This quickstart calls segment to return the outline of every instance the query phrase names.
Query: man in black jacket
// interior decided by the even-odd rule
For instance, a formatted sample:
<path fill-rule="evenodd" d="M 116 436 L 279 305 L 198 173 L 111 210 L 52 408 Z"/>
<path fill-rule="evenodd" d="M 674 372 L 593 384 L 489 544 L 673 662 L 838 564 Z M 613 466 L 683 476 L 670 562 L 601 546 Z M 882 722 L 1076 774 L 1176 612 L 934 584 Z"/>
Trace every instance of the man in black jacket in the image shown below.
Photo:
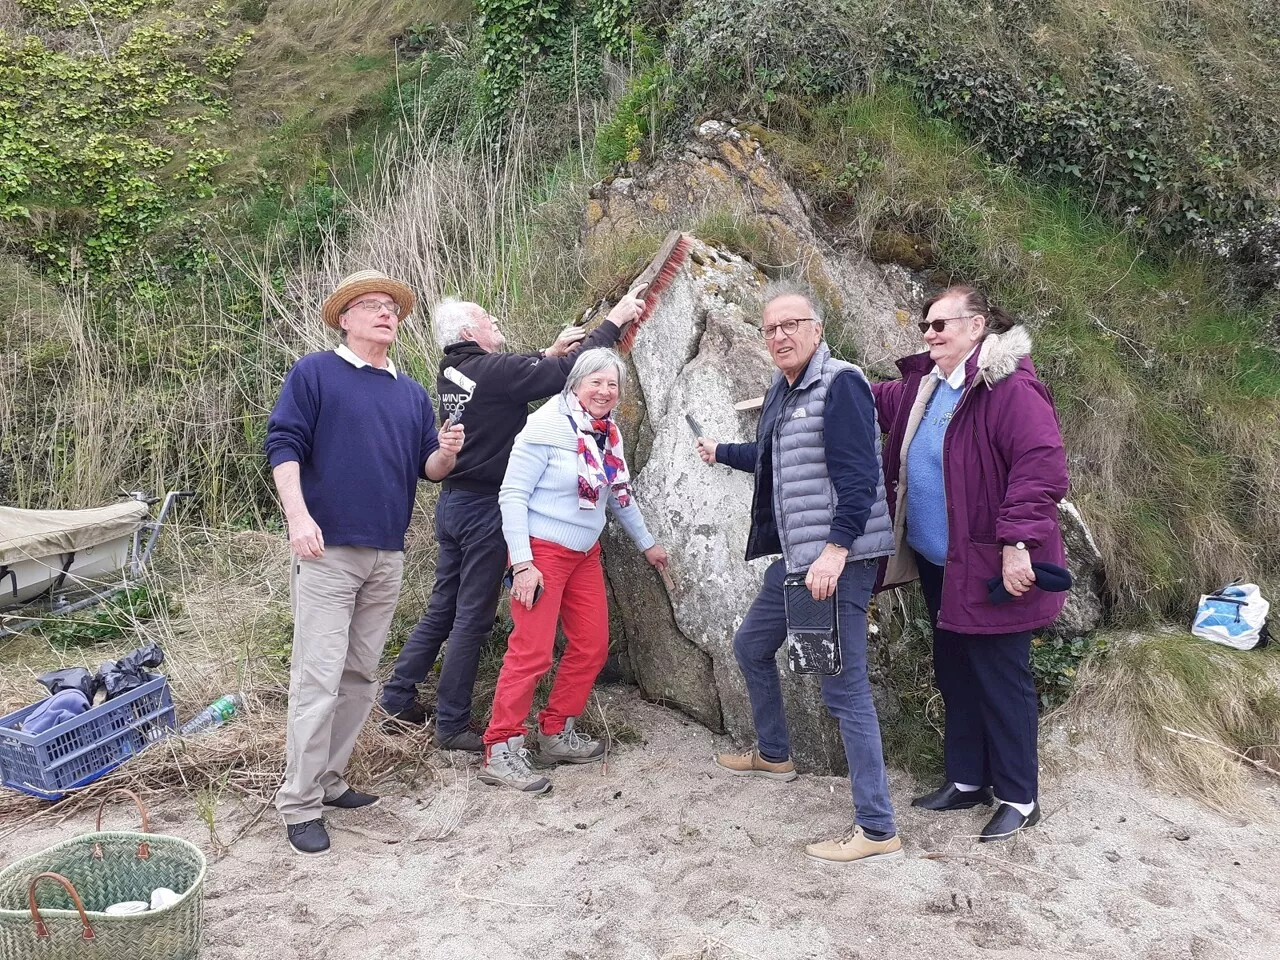
<path fill-rule="evenodd" d="M 435 741 L 445 749 L 483 752 L 481 736 L 470 728 L 472 692 L 481 649 L 493 626 L 507 554 L 497 497 L 516 435 L 526 424 L 529 403 L 555 395 L 563 388 L 579 348 L 611 347 L 644 307 L 633 290 L 615 306 L 603 323 L 588 336 L 581 328 L 568 327 L 547 350 L 529 354 L 504 353 L 505 341 L 497 320 L 476 304 L 450 299 L 438 304 L 432 313 L 433 331 L 444 352 L 437 384 L 441 417 L 453 414 L 461 401 L 468 440 L 441 491 L 434 521 L 439 549 L 434 588 L 425 613 L 406 642 L 381 695 L 382 706 L 393 718 L 412 724 L 425 723 L 426 712 L 417 699 L 416 685 L 424 681 L 447 638 L 448 643 L 437 690 Z M 451 367 L 476 385 L 470 397 L 444 374 Z"/>

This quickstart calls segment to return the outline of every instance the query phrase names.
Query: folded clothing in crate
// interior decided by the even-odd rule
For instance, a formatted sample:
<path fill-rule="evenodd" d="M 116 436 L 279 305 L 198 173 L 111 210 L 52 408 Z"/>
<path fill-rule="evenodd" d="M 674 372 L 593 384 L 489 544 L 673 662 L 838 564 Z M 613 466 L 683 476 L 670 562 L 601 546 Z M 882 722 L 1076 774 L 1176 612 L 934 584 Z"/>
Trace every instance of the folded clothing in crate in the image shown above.
<path fill-rule="evenodd" d="M 87 711 L 91 706 L 90 702 L 80 690 L 68 689 L 56 693 L 36 705 L 36 709 L 22 724 L 21 728 L 25 733 L 37 734 L 45 731 Z"/>
<path fill-rule="evenodd" d="M 175 713 L 167 680 L 163 675 L 145 673 L 145 682 L 139 687 L 37 734 L 21 728 L 41 704 L 30 705 L 0 719 L 0 784 L 44 799 L 57 800 L 71 789 L 94 781 L 150 744 L 171 734 L 175 726 Z"/>

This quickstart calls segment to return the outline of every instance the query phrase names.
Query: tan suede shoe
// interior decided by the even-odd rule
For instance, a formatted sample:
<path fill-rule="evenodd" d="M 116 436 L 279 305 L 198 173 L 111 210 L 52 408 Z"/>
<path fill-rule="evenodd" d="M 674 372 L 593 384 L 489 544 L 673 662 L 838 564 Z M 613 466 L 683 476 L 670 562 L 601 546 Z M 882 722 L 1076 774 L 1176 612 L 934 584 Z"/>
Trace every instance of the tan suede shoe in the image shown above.
<path fill-rule="evenodd" d="M 754 776 L 781 781 L 792 781 L 798 777 L 793 761 L 789 759 L 778 763 L 771 762 L 762 758 L 757 750 L 753 750 L 743 754 L 720 754 L 714 759 L 717 765 L 735 775 L 742 776 Z"/>
<path fill-rule="evenodd" d="M 866 837 L 861 826 L 855 826 L 851 834 L 836 840 L 817 842 L 806 846 L 806 855 L 811 859 L 822 862 L 839 863 L 847 863 L 894 859 L 903 858 L 902 844 L 899 836 L 895 835 L 883 841 L 875 841 Z"/>

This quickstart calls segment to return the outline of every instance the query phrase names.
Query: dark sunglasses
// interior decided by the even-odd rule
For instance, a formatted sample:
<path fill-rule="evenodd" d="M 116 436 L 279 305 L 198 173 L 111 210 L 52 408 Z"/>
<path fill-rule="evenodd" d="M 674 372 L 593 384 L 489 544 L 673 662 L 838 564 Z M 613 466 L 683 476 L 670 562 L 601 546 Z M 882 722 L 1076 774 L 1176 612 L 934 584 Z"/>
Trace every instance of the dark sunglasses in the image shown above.
<path fill-rule="evenodd" d="M 931 328 L 935 332 L 940 333 L 944 331 L 947 323 L 962 320 L 972 319 L 981 315 L 970 315 L 966 316 L 943 318 L 936 319 L 932 321 L 921 321 L 916 324 L 921 334 L 928 332 Z"/>

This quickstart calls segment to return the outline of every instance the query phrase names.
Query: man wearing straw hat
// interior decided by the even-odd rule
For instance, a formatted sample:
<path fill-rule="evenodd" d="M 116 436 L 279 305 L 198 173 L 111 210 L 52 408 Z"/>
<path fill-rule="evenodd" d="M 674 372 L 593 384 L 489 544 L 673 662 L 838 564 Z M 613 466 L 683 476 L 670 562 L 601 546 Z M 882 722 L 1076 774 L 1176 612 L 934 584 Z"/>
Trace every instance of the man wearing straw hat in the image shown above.
<path fill-rule="evenodd" d="M 371 805 L 379 798 L 354 790 L 342 775 L 376 695 L 376 671 L 400 590 L 405 536 L 419 479 L 441 480 L 453 469 L 464 440 L 460 423 L 438 433 L 428 391 L 397 369 L 388 355 L 401 323 L 414 306 L 414 293 L 404 284 L 370 269 L 345 277 L 321 306 L 322 319 L 342 337 L 336 349 L 302 356 L 289 373 L 268 422 L 266 450 L 286 518 L 292 551 L 291 591 L 294 619 L 285 780 L 275 799 L 293 849 L 300 854 L 325 854 L 331 845 L 321 816 L 324 807 L 350 809 Z"/>

